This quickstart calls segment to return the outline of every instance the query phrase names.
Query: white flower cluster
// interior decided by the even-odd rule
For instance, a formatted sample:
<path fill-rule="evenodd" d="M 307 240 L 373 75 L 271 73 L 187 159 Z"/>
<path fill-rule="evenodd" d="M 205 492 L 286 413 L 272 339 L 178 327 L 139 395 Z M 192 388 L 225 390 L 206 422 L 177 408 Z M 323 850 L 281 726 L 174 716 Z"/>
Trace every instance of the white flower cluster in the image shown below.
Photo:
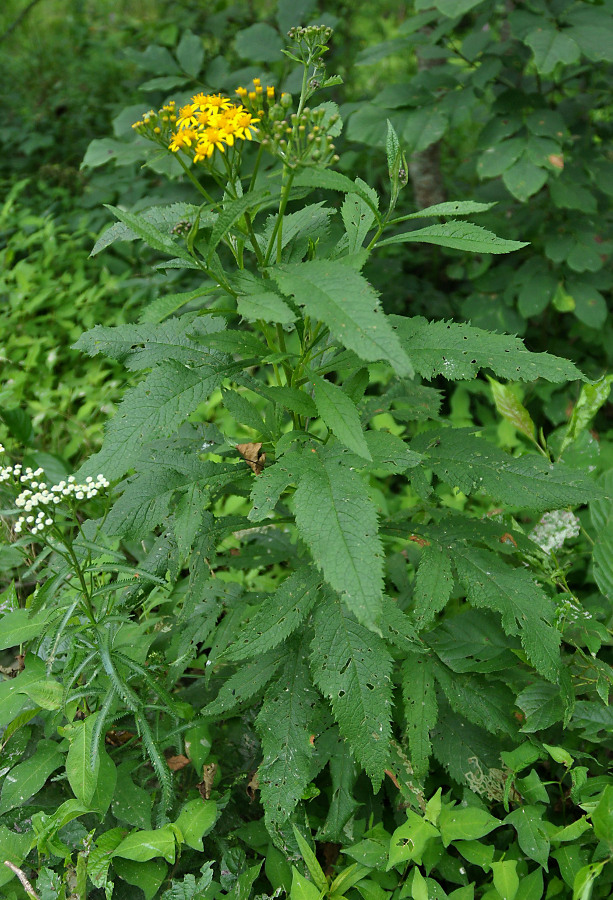
<path fill-rule="evenodd" d="M 545 553 L 550 553 L 561 548 L 566 540 L 577 537 L 580 532 L 580 521 L 572 512 L 565 510 L 555 510 L 544 514 L 529 536 Z"/>
<path fill-rule="evenodd" d="M 28 486 L 23 488 L 15 500 L 15 506 L 25 512 L 17 520 L 14 526 L 15 533 L 19 534 L 25 529 L 33 535 L 54 524 L 54 508 L 63 502 L 63 498 L 73 498 L 77 500 L 90 499 L 96 496 L 100 491 L 109 487 L 109 481 L 100 473 L 95 480 L 91 475 L 86 478 L 84 483 L 77 483 L 75 476 L 71 476 L 50 487 L 43 481 L 36 480 L 45 473 L 41 467 L 33 471 L 30 467 L 23 468 L 20 464 L 0 468 L 0 483 L 11 480 Z M 0 453 L 5 451 L 0 443 Z"/>

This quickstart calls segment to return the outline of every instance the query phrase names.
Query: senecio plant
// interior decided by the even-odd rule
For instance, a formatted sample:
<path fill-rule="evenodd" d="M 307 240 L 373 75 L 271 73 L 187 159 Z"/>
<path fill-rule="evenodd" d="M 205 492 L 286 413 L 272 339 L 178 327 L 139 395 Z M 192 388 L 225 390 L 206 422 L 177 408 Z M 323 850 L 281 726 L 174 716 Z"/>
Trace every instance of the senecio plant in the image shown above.
<path fill-rule="evenodd" d="M 313 824 L 319 840 L 348 844 L 357 839 L 356 809 L 381 810 L 384 796 L 409 814 L 393 842 L 384 829 L 367 833 L 414 898 L 448 896 L 419 870 L 427 843 L 430 863 L 471 897 L 474 865 L 481 865 L 494 898 L 521 876 L 534 886 L 548 865 L 535 804 L 548 796 L 536 773 L 515 784 L 515 775 L 540 758 L 561 766 L 560 792 L 573 758 L 535 736 L 541 727 L 567 727 L 579 693 L 585 706 L 605 707 L 612 671 L 596 654 L 610 633 L 573 595 L 566 576 L 579 526 L 570 509 L 592 501 L 594 529 L 607 527 L 608 503 L 589 476 L 557 459 L 509 381 L 585 382 L 561 446 L 573 447 L 606 395 L 565 359 L 529 352 L 518 339 L 460 324 L 387 314 L 363 271 L 371 254 L 390 244 L 428 244 L 485 255 L 520 248 L 463 219 L 490 206 L 466 200 L 396 216 L 408 166 L 395 131 L 388 125 L 386 144 L 390 191 L 385 205 L 372 187 L 337 171 L 334 139 L 342 129 L 335 104 L 311 102 L 317 91 L 337 82 L 322 67 L 330 29 L 312 26 L 291 31 L 289 57 L 304 67 L 298 100 L 256 80 L 233 98 L 197 92 L 184 106 L 171 101 L 143 116 L 133 129 L 178 160 L 200 203 L 153 206 L 138 214 L 115 208 L 117 222 L 95 248 L 136 236 L 168 258 L 161 267 L 185 270 L 193 289 L 161 297 L 143 311 L 140 324 L 93 328 L 76 345 L 90 354 L 106 353 L 145 375 L 130 389 L 110 423 L 102 448 L 75 476 L 84 501 L 102 505 L 61 524 L 33 505 L 80 496 L 71 479 L 47 490 L 36 473 L 9 466 L 11 479 L 31 480 L 16 501 L 17 533 L 34 569 L 42 556 L 48 576 L 23 608 L 7 613 L 5 647 L 29 641 L 24 669 L 14 678 L 8 738 L 15 743 L 37 711 L 49 717 L 37 784 L 23 787 L 25 761 L 16 766 L 2 792 L 0 810 L 13 836 L 13 865 L 20 865 L 34 845 L 41 854 L 71 855 L 60 830 L 81 817 L 90 833 L 77 857 L 77 877 L 110 895 L 116 875 L 154 897 L 172 865 L 202 853 L 202 836 L 222 836 L 250 817 L 244 807 L 260 797 L 270 844 L 266 872 L 274 887 L 289 887 L 281 856 L 306 859 L 317 889 L 294 867 L 294 900 L 342 895 L 361 880 L 364 897 L 381 897 L 382 885 L 368 880 L 373 850 L 348 851 L 359 863 L 340 885 L 327 880 L 304 839 Z M 474 380 L 480 373 L 494 409 L 523 436 L 515 456 L 472 427 L 455 427 L 443 405 L 445 380 Z M 475 841 L 502 824 L 482 806 L 487 802 L 518 806 L 505 825 L 517 830 L 521 852 L 493 848 L 486 864 Z M 19 827 L 19 804 L 62 766 L 58 809 L 33 816 L 33 834 Z M 435 789 L 434 770 L 465 789 L 469 807 L 461 809 Z M 590 886 L 609 858 L 604 850 L 594 864 L 584 858 L 581 883 Z M 214 897 L 221 887 L 204 871 L 189 896 Z M 236 897 L 246 897 L 260 868 L 242 874 Z M 581 805 L 585 768 L 573 780 L 574 801 Z M 607 561 L 594 555 L 594 574 L 598 583 Z M 121 826 L 104 829 L 109 807 Z"/>

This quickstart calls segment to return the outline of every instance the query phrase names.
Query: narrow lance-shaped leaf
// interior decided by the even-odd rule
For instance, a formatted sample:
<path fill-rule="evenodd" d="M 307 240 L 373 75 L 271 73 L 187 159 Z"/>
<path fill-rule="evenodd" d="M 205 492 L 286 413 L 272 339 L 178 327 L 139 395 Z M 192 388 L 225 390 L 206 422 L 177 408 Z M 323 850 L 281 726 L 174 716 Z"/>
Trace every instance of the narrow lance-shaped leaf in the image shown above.
<path fill-rule="evenodd" d="M 609 397 L 613 380 L 613 375 L 609 374 L 604 376 L 595 382 L 582 385 L 581 393 L 573 409 L 560 449 L 560 455 L 579 436 Z"/>
<path fill-rule="evenodd" d="M 357 408 L 353 402 L 341 387 L 316 375 L 311 375 L 314 389 L 314 398 L 319 413 L 324 423 L 338 438 L 347 447 L 362 457 L 368 460 L 372 459 L 370 452 L 365 439 Z"/>
<path fill-rule="evenodd" d="M 423 242 L 469 252 L 499 254 L 511 252 L 528 245 L 524 242 L 503 239 L 480 226 L 461 221 L 434 225 L 425 228 L 407 232 L 378 241 L 377 247 L 394 244 L 410 242 Z"/>
<path fill-rule="evenodd" d="M 414 618 L 419 628 L 427 628 L 433 620 L 437 613 L 444 609 L 449 599 L 453 585 L 453 580 L 449 555 L 442 547 L 434 545 L 428 545 L 423 548 L 415 582 L 413 613 Z"/>
<path fill-rule="evenodd" d="M 272 272 L 282 292 L 304 307 L 310 316 L 325 323 L 336 339 L 366 361 L 387 360 L 399 375 L 410 377 L 413 373 L 411 362 L 400 344 L 380 306 L 376 292 L 359 272 L 339 261 L 329 260 L 314 260 L 302 263 L 280 266 Z"/>
<path fill-rule="evenodd" d="M 311 765 L 314 752 L 311 739 L 313 729 L 314 709 L 320 700 L 318 693 L 313 686 L 306 660 L 299 647 L 291 646 L 286 655 L 287 661 L 278 678 L 267 690 L 261 710 L 256 721 L 256 727 L 261 739 L 263 760 L 258 770 L 258 777 L 267 823 L 271 825 L 280 824 L 287 820 L 303 793 L 311 778 Z"/>
<path fill-rule="evenodd" d="M 128 391 L 108 427 L 102 449 L 85 463 L 77 476 L 100 472 L 113 479 L 119 478 L 131 468 L 142 452 L 143 445 L 158 438 L 172 434 L 178 427 L 222 382 L 225 378 L 240 370 L 241 364 L 217 361 L 194 369 L 170 362 L 157 368 L 142 382 L 133 389 Z"/>
<path fill-rule="evenodd" d="M 357 473 L 337 459 L 323 458 L 316 450 L 308 461 L 310 465 L 299 475 L 299 484 L 294 497 L 295 518 L 299 533 L 310 548 L 316 563 L 321 569 L 327 582 L 342 595 L 347 605 L 361 622 L 370 627 L 376 627 L 382 603 L 383 577 L 383 553 L 378 531 L 377 513 L 365 483 Z"/>
<path fill-rule="evenodd" d="M 359 624 L 336 598 L 331 597 L 317 609 L 314 619 L 315 636 L 312 643 L 311 666 L 315 682 L 330 701 L 335 718 L 357 761 L 363 766 L 376 788 L 381 784 L 389 755 L 392 690 L 390 678 L 392 659 L 382 639 Z"/>
<path fill-rule="evenodd" d="M 225 654 L 225 659 L 236 660 L 258 656 L 285 640 L 307 617 L 317 600 L 321 584 L 321 576 L 313 566 L 306 566 L 291 575 L 272 593 L 264 601 L 249 623 L 241 629 L 239 639 Z"/>
<path fill-rule="evenodd" d="M 480 369 L 489 368 L 498 376 L 513 381 L 533 381 L 538 378 L 544 378 L 550 382 L 559 383 L 577 379 L 586 380 L 584 376 L 571 361 L 545 353 L 533 353 L 527 350 L 521 340 L 514 336 L 494 334 L 466 323 L 447 322 L 443 320 L 429 322 L 423 317 L 411 317 L 389 316 L 391 323 L 405 349 L 410 356 L 416 371 L 426 379 L 441 375 L 449 379 L 473 380 Z"/>
<path fill-rule="evenodd" d="M 168 235 L 165 234 L 153 224 L 142 217 L 106 204 L 109 210 L 123 223 L 129 227 L 134 233 L 154 249 L 174 257 L 178 257 L 191 262 L 191 258 L 186 249 Z"/>
<path fill-rule="evenodd" d="M 517 397 L 509 385 L 505 385 L 488 376 L 494 402 L 499 413 L 534 443 L 536 443 L 536 427 L 528 411 Z"/>
<path fill-rule="evenodd" d="M 422 778 L 427 772 L 429 758 L 432 750 L 430 738 L 430 732 L 436 723 L 438 714 L 434 674 L 431 661 L 426 654 L 408 653 L 402 665 L 402 690 L 411 762 L 416 778 Z"/>

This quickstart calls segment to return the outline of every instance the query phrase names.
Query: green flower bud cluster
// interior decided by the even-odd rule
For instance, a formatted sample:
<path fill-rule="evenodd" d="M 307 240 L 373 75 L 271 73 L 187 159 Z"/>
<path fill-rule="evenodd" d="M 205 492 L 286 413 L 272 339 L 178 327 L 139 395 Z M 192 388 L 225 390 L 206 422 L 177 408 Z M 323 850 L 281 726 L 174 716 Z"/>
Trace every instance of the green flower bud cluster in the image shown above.
<path fill-rule="evenodd" d="M 280 103 L 271 110 L 262 144 L 267 151 L 281 159 L 290 168 L 296 168 L 300 166 L 311 166 L 324 167 L 338 161 L 333 141 L 323 124 L 326 110 L 315 110 L 305 107 L 301 114 L 293 113 L 280 120 L 274 109 L 282 110 Z M 332 115 L 326 122 L 326 126 L 333 126 L 338 120 L 338 115 Z M 283 95 L 281 101 L 285 97 L 290 95 Z"/>

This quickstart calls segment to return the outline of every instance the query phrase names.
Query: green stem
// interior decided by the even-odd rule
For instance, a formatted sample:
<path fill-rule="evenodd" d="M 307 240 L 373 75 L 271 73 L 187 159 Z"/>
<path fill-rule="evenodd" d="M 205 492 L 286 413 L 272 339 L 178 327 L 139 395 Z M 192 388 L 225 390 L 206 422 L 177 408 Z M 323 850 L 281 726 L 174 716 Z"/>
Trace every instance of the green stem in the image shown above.
<path fill-rule="evenodd" d="M 176 156 L 186 175 L 200 193 L 204 196 L 208 203 L 212 204 L 219 213 L 221 211 L 221 207 L 208 193 L 203 187 L 197 178 L 196 178 L 179 153 Z"/>
<path fill-rule="evenodd" d="M 283 186 L 280 201 L 278 214 L 264 259 L 264 266 L 268 265 L 276 241 L 277 253 L 277 263 L 281 263 L 282 241 L 282 222 L 289 198 L 292 184 L 296 173 L 284 166 L 283 178 L 287 180 Z"/>

